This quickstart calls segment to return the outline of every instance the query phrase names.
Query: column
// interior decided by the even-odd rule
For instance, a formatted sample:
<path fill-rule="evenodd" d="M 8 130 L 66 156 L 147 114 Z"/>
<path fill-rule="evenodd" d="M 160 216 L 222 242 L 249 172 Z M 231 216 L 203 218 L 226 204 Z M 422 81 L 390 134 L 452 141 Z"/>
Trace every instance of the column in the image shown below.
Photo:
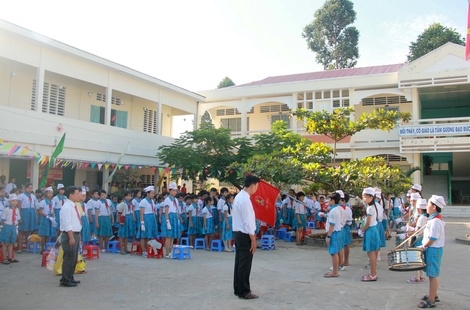
<path fill-rule="evenodd" d="M 31 166 L 31 174 L 30 181 L 33 185 L 34 190 L 35 189 L 39 188 L 40 177 L 41 178 L 43 177 L 39 175 L 39 164 L 36 160 L 32 159 L 34 160 L 30 160 Z"/>
<path fill-rule="evenodd" d="M 111 73 L 108 73 L 108 83 L 106 91 L 106 96 L 105 119 L 105 125 L 110 126 L 111 122 L 112 96 L 111 77 Z"/>
<path fill-rule="evenodd" d="M 45 71 L 42 65 L 42 61 L 41 60 L 40 66 L 36 71 L 36 89 L 35 104 L 36 110 L 37 112 L 41 112 L 43 107 L 43 100 L 42 100 L 44 93 L 44 89 Z"/>
<path fill-rule="evenodd" d="M 102 189 L 108 192 L 109 188 L 108 184 L 110 172 L 109 173 L 109 169 L 105 169 L 103 164 L 103 168 Z"/>
<path fill-rule="evenodd" d="M 292 96 L 290 105 L 288 104 L 292 112 L 291 113 L 295 112 L 295 111 L 297 107 L 296 105 L 297 101 L 297 93 L 293 93 Z M 293 132 L 297 132 L 298 131 L 297 124 L 297 118 L 292 116 L 292 114 L 289 114 L 289 117 L 291 121 L 291 130 L 292 128 Z M 305 103 L 305 99 L 304 97 L 304 101 Z"/>
<path fill-rule="evenodd" d="M 162 104 L 160 98 L 160 88 L 158 91 L 158 100 L 156 108 L 157 126 L 157 135 L 162 135 L 162 126 L 163 118 L 161 117 L 162 111 Z"/>
<path fill-rule="evenodd" d="M 246 98 L 242 98 L 241 102 L 241 106 L 236 109 L 240 112 L 241 112 L 241 136 L 246 136 L 247 134 L 247 112 L 246 114 L 247 108 L 247 103 Z"/>

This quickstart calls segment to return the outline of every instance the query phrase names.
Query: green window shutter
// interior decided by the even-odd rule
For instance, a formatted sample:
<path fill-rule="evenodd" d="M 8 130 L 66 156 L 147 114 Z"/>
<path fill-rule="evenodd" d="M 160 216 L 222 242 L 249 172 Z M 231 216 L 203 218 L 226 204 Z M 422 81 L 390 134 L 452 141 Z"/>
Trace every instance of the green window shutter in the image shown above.
<path fill-rule="evenodd" d="M 118 127 L 123 128 L 127 128 L 127 120 L 128 112 L 126 111 L 116 111 L 116 122 L 115 126 Z"/>
<path fill-rule="evenodd" d="M 90 120 L 92 122 L 96 123 L 100 123 L 100 117 L 101 107 L 97 106 L 91 105 Z"/>

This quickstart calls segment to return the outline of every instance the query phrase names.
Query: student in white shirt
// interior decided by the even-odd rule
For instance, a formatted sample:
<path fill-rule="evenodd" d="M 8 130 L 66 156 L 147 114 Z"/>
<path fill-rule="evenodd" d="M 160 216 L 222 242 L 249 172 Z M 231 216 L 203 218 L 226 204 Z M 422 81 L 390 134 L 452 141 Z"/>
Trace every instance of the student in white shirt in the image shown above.
<path fill-rule="evenodd" d="M 114 220 L 111 203 L 111 200 L 107 199 L 107 193 L 105 190 L 101 190 L 100 195 L 100 199 L 95 207 L 95 227 L 97 231 L 99 245 L 102 252 L 105 252 L 108 246 L 109 239 L 113 235 L 112 231 L 112 227 L 114 224 Z"/>
<path fill-rule="evenodd" d="M 45 188 L 45 199 L 39 203 L 39 211 L 38 213 L 40 217 L 40 223 L 38 233 L 38 235 L 42 237 L 41 248 L 41 254 L 44 250 L 46 242 L 49 242 L 53 237 L 57 235 L 57 224 L 54 218 L 55 215 L 54 212 L 52 200 L 53 191 L 52 187 Z"/>
<path fill-rule="evenodd" d="M 33 187 L 32 183 L 26 183 L 25 186 L 25 191 L 19 195 L 18 194 L 18 199 L 22 222 L 18 228 L 19 232 L 18 237 L 18 244 L 22 245 L 24 238 L 26 238 L 31 234 L 38 229 L 37 216 L 36 212 L 37 208 L 38 201 L 33 193 Z M 20 250 L 17 251 L 17 253 L 22 253 L 21 246 L 20 246 Z"/>
<path fill-rule="evenodd" d="M 250 198 L 257 190 L 260 180 L 257 176 L 249 175 L 245 177 L 244 188 L 237 195 L 234 200 L 232 212 L 232 222 L 236 248 L 234 272 L 234 294 L 242 299 L 254 299 L 259 297 L 251 292 L 250 277 L 253 254 L 255 253 L 257 246 L 255 232 L 256 227 L 254 210 Z"/>
<path fill-rule="evenodd" d="M 3 228 L 0 232 L 0 241 L 3 245 L 2 244 L 3 255 L 3 259 L 2 264 L 18 263 L 18 260 L 13 258 L 13 246 L 16 241 L 17 235 L 17 228 L 18 224 L 21 220 L 20 212 L 17 207 L 18 203 L 18 198 L 15 193 L 9 196 L 9 207 L 6 207 L 3 212 L 1 218 L 1 223 L 3 224 Z"/>

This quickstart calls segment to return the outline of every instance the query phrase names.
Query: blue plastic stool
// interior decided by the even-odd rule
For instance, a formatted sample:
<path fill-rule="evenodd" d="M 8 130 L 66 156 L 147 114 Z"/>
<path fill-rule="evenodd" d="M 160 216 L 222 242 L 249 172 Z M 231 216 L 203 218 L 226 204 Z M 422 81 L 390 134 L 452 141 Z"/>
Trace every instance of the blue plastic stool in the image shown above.
<path fill-rule="evenodd" d="M 26 253 L 31 252 L 31 253 L 36 254 L 39 252 L 40 252 L 40 243 L 38 242 L 32 242 L 28 241 L 27 244 L 26 251 L 25 251 Z"/>
<path fill-rule="evenodd" d="M 182 245 L 185 245 L 189 246 L 189 237 L 183 237 L 181 238 L 180 239 L 180 243 L 178 244 Z"/>
<path fill-rule="evenodd" d="M 307 227 L 310 228 L 315 229 L 315 222 L 311 221 L 308 221 L 307 223 Z"/>
<path fill-rule="evenodd" d="M 205 239 L 203 238 L 196 238 L 195 240 L 194 249 L 203 249 L 203 251 L 206 247 L 205 243 Z"/>
<path fill-rule="evenodd" d="M 224 247 L 222 241 L 223 240 L 217 239 L 211 241 L 211 245 L 210 249 L 211 251 L 216 250 L 219 252 L 223 251 Z"/>
<path fill-rule="evenodd" d="M 173 259 L 177 258 L 181 260 L 183 260 L 186 258 L 190 259 L 191 258 L 190 253 L 190 247 L 187 245 L 175 245 L 173 246 L 172 257 Z"/>
<path fill-rule="evenodd" d="M 275 243 L 274 236 L 272 235 L 263 235 L 261 239 L 261 248 L 264 249 L 271 250 L 275 249 Z"/>
<path fill-rule="evenodd" d="M 291 236 L 293 235 L 289 232 L 286 232 L 284 236 L 284 241 L 287 242 L 291 242 L 295 240 L 296 239 L 295 236 Z"/>
<path fill-rule="evenodd" d="M 45 244 L 45 251 L 49 251 L 54 247 L 55 243 L 56 242 L 49 242 Z"/>
<path fill-rule="evenodd" d="M 109 241 L 108 244 L 108 246 L 106 250 L 106 253 L 111 253 L 115 254 L 119 251 L 118 250 L 119 241 Z"/>
<path fill-rule="evenodd" d="M 284 237 L 286 233 L 286 228 L 281 228 L 279 229 L 278 229 L 276 233 L 276 237 L 279 239 L 284 239 Z"/>

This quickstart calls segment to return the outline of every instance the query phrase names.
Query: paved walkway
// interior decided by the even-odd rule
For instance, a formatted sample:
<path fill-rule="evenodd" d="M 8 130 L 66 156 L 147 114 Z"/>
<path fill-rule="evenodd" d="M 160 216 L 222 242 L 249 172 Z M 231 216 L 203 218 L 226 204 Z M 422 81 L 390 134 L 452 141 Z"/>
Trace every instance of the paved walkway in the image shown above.
<path fill-rule="evenodd" d="M 379 263 L 378 282 L 362 283 L 359 278 L 368 272 L 364 267 L 367 263 L 366 254 L 358 247 L 352 248 L 350 261 L 352 265 L 337 278 L 322 278 L 332 263 L 325 249 L 306 247 L 296 247 L 294 243 L 277 242 L 278 248 L 273 251 L 258 250 L 255 254 L 251 282 L 253 291 L 261 296 L 256 300 L 241 300 L 233 295 L 232 281 L 234 254 L 193 250 L 191 260 L 148 259 L 136 256 L 108 254 L 101 255 L 99 260 L 88 261 L 87 274 L 75 276 L 82 282 L 77 288 L 63 288 L 58 286 L 60 280 L 52 272 L 40 267 L 41 256 L 37 254 L 17 254 L 20 264 L 0 265 L 0 309 L 130 309 L 329 309 L 415 309 L 420 297 L 427 292 L 429 283 L 409 284 L 405 281 L 414 276 L 415 272 L 392 272 L 387 269 L 386 250 L 382 250 L 382 259 Z M 438 309 L 470 309 L 470 275 L 469 266 L 470 246 L 455 243 L 455 237 L 470 233 L 470 223 L 464 219 L 447 218 L 445 248 L 439 296 L 442 301 L 438 305 Z M 393 238 L 388 245 L 390 249 L 394 247 Z"/>

